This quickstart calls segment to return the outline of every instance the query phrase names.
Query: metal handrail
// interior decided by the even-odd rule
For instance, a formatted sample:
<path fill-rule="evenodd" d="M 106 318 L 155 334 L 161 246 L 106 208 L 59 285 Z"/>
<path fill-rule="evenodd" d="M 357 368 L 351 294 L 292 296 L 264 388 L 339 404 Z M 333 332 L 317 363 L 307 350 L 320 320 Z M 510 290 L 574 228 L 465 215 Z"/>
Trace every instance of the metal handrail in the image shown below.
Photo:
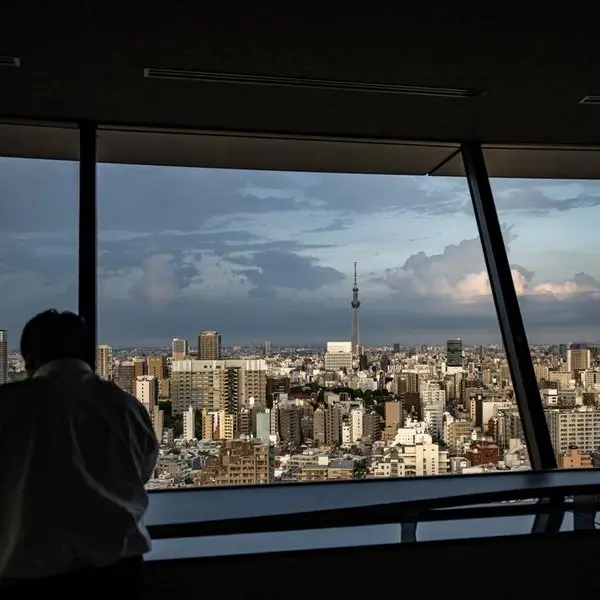
<path fill-rule="evenodd" d="M 149 524 L 151 535 L 158 539 L 317 529 L 355 526 L 511 516 L 536 514 L 535 532 L 560 529 L 565 512 L 573 511 L 580 515 L 578 522 L 587 523 L 595 514 L 597 494 L 600 489 L 600 470 L 558 470 L 545 472 L 525 472 L 486 476 L 434 477 L 366 482 L 329 483 L 319 486 L 305 485 L 199 489 L 177 492 L 169 498 L 162 494 L 152 497 Z M 236 503 L 237 511 L 228 510 L 226 498 Z M 585 497 L 586 503 L 569 501 L 570 497 Z M 154 501 L 161 498 L 163 507 L 158 511 Z M 291 506 L 285 504 L 295 497 L 298 508 Z M 302 508 L 302 503 L 310 496 L 313 500 Z M 539 500 L 539 502 L 511 503 L 525 500 Z M 539 515 L 547 515 L 548 519 L 538 520 Z M 260 506 L 252 506 L 247 503 L 258 502 Z M 178 505 L 174 511 L 172 501 Z M 166 503 L 172 507 L 166 511 Z"/>

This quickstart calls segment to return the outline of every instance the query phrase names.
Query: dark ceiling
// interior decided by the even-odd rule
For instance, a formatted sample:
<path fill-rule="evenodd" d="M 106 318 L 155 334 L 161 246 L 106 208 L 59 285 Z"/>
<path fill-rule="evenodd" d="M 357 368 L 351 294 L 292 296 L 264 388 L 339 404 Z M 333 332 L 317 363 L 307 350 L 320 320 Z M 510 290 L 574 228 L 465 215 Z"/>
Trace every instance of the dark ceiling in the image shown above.
<path fill-rule="evenodd" d="M 85 3 L 67 12 L 62 3 L 34 3 L 22 1 L 0 9 L 0 55 L 20 57 L 21 68 L 0 67 L 0 119 L 14 117 L 71 121 L 87 119 L 106 124 L 183 127 L 219 130 L 442 141 L 472 140 L 495 143 L 600 144 L 600 106 L 578 104 L 583 95 L 600 94 L 600 37 L 594 15 L 565 3 L 467 1 L 451 2 L 292 3 L 200 2 L 141 3 L 136 11 L 127 3 Z M 225 83 L 145 79 L 142 70 L 149 67 L 353 82 L 476 89 L 488 93 L 473 98 L 441 98 L 381 93 Z"/>

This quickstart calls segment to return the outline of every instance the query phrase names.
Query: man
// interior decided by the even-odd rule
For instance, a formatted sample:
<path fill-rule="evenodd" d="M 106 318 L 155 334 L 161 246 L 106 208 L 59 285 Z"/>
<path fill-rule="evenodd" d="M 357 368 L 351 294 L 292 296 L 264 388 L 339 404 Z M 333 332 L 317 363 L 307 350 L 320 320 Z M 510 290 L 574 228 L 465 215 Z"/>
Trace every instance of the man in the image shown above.
<path fill-rule="evenodd" d="M 150 540 L 142 521 L 148 502 L 145 486 L 155 468 L 158 446 L 148 414 L 140 402 L 111 382 L 102 380 L 94 374 L 94 354 L 93 339 L 83 321 L 75 314 L 50 310 L 36 316 L 27 323 L 21 336 L 21 350 L 29 379 L 0 386 L 0 595 L 3 599 L 41 592 L 43 598 L 52 591 L 59 593 L 143 591 L 143 556 L 150 548 Z"/>

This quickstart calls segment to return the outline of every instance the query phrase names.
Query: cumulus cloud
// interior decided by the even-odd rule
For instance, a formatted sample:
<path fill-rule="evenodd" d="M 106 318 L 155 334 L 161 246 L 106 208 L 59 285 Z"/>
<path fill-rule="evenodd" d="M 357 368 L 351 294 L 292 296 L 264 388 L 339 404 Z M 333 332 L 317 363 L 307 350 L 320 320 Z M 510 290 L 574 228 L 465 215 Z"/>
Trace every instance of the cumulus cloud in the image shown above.
<path fill-rule="evenodd" d="M 488 275 L 485 266 L 480 242 L 478 238 L 464 240 L 457 244 L 448 245 L 441 253 L 428 255 L 423 252 L 411 255 L 402 265 L 386 270 L 384 280 L 388 287 L 410 295 L 442 297 L 450 298 L 458 302 L 476 302 L 491 296 L 491 289 Z M 519 265 L 512 265 L 511 269 L 513 280 L 517 294 L 537 297 L 545 296 L 560 300 L 583 294 L 600 298 L 600 283 L 587 273 L 576 273 L 572 279 L 559 281 L 549 281 L 534 283 L 534 272 Z M 506 238 L 511 239 L 510 229 Z"/>
<path fill-rule="evenodd" d="M 172 257 L 169 255 L 155 255 L 143 260 L 142 265 L 143 272 L 140 278 L 132 287 L 132 298 L 153 303 L 161 303 L 170 301 L 174 299 L 178 296 L 181 286 L 177 276 L 176 269 L 171 262 Z"/>

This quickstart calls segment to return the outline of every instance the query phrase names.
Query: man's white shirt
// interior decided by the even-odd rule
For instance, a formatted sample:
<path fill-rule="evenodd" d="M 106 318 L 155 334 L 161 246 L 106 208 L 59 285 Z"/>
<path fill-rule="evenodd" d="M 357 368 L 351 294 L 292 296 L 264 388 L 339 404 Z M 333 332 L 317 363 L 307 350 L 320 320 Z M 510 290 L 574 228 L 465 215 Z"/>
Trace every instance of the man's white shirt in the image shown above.
<path fill-rule="evenodd" d="M 152 475 L 158 455 L 158 446 L 148 413 L 138 400 L 111 382 L 100 380 L 83 361 L 69 359 L 47 363 L 29 380 L 0 386 L 0 577 L 15 578 L 41 577 L 65 572 L 84 566 L 106 567 L 122 558 L 140 555 L 150 550 L 150 539 L 142 520 L 149 501 L 144 486 Z"/>

